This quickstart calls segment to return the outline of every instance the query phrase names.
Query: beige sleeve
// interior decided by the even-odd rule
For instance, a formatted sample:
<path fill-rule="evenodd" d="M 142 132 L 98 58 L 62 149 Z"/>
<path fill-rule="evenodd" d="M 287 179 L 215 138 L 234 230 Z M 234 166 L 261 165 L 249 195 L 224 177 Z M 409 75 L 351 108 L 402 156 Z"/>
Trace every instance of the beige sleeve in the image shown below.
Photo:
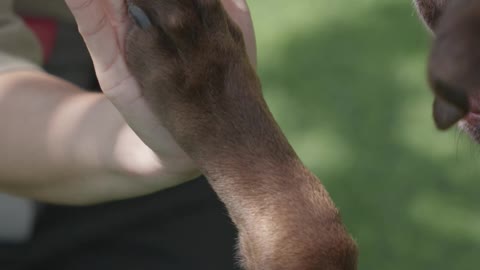
<path fill-rule="evenodd" d="M 0 73 L 8 71 L 26 69 L 40 69 L 42 58 L 41 45 L 34 35 L 24 23 L 22 19 L 17 16 L 14 11 L 13 4 L 14 0 L 0 0 Z"/>

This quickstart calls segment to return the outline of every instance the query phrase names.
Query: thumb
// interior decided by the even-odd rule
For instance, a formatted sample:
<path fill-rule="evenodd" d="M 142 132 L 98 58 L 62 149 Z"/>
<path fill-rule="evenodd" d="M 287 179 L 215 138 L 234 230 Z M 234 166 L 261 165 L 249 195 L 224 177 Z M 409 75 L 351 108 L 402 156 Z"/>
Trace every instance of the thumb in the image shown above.
<path fill-rule="evenodd" d="M 244 38 L 248 54 L 250 58 L 251 63 L 256 67 L 257 59 L 257 54 L 256 41 L 254 29 L 251 15 L 246 0 L 221 0 L 224 7 L 227 12 L 234 22 L 239 26 L 242 31 Z"/>

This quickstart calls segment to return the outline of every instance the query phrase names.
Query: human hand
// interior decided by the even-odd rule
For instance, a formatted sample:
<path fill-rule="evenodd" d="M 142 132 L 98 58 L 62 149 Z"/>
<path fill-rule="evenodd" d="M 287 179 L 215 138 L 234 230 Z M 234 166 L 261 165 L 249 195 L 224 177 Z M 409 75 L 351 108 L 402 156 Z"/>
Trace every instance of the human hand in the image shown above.
<path fill-rule="evenodd" d="M 147 101 L 137 82 L 127 67 L 125 59 L 125 42 L 128 30 L 131 26 L 131 21 L 127 14 L 127 5 L 125 0 L 103 0 L 99 1 L 79 0 L 66 0 L 67 3 L 76 19 L 80 31 L 90 52 L 101 88 L 108 98 L 122 114 L 130 126 L 145 143 L 163 160 L 174 160 L 172 165 L 181 164 L 180 170 L 195 170 L 196 166 L 176 143 L 161 122 L 157 119 L 156 115 L 147 104 Z M 236 5 L 237 1 L 231 0 L 223 0 L 225 7 L 232 17 L 239 25 L 245 35 L 246 44 L 252 63 L 256 63 L 256 52 L 255 41 L 251 19 L 246 5 Z"/>
<path fill-rule="evenodd" d="M 167 1 L 145 1 L 131 1 L 130 14 L 138 24 L 129 31 L 127 38 L 126 54 L 129 67 L 134 76 L 139 82 L 148 106 L 173 135 L 175 139 L 190 155 L 194 155 L 192 147 L 206 149 L 209 143 L 214 143 L 218 139 L 225 138 L 229 129 L 224 126 L 238 116 L 233 110 L 249 108 L 240 108 L 230 103 L 239 102 L 241 107 L 245 95 L 254 107 L 258 105 L 265 108 L 258 81 L 254 68 L 255 62 L 255 51 L 253 30 L 245 1 L 224 0 L 207 3 L 200 1 L 181 1 L 174 3 Z M 245 124 L 244 128 L 251 129 L 250 125 L 243 119 L 236 122 Z M 248 35 L 244 36 L 236 21 L 245 28 Z M 213 121 L 212 114 L 218 113 L 217 122 Z M 233 19 L 225 12 L 224 8 L 232 13 Z M 234 114 L 221 116 L 222 113 L 228 114 L 228 110 Z M 253 112 L 252 117 L 258 116 Z M 208 143 L 205 139 L 212 140 Z M 248 39 L 250 43 L 243 41 Z"/>

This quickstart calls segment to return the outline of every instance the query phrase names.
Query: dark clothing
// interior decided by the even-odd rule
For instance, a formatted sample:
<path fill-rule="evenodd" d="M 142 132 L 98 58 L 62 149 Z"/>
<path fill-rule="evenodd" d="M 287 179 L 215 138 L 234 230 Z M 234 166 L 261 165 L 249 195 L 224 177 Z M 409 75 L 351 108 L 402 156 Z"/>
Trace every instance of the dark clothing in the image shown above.
<path fill-rule="evenodd" d="M 5 270 L 105 270 L 109 269 L 122 270 L 151 270 L 167 269 L 172 270 L 225 270 L 234 269 L 234 240 L 236 232 L 224 208 L 204 178 L 201 178 L 178 187 L 140 198 L 88 207 L 70 207 L 46 205 L 41 211 L 35 227 L 34 237 L 30 242 L 20 245 L 0 246 L 0 269 Z"/>

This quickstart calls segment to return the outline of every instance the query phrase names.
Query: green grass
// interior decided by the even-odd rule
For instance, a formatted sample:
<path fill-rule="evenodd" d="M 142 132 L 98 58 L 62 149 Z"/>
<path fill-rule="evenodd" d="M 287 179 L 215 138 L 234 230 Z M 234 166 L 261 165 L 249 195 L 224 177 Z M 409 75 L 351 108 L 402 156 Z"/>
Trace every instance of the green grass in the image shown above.
<path fill-rule="evenodd" d="M 257 32 L 259 51 L 259 69 L 267 101 L 281 126 L 303 160 L 324 182 L 341 211 L 345 222 L 361 248 L 360 269 L 414 270 L 418 269 L 455 270 L 477 269 L 480 259 L 480 149 L 458 132 L 441 133 L 435 130 L 431 116 L 432 97 L 426 84 L 425 67 L 429 44 L 429 36 L 417 18 L 410 1 L 368 0 L 344 1 L 318 0 L 256 0 L 250 2 Z"/>

